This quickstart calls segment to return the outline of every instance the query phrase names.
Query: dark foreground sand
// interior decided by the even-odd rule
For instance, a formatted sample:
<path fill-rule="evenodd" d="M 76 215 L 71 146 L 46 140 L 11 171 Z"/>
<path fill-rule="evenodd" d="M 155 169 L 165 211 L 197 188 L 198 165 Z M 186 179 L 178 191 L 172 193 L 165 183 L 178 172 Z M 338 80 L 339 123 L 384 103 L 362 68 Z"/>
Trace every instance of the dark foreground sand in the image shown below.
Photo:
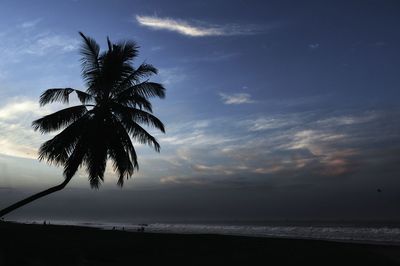
<path fill-rule="evenodd" d="M 273 239 L 214 235 L 178 235 L 166 234 L 134 233 L 118 231 L 106 231 L 89 228 L 67 226 L 39 225 L 25 225 L 0 222 L 0 265 L 16 265 L 20 266 L 29 265 L 172 265 L 336 265 L 400 265 L 400 246 L 381 246 L 306 240 Z"/>

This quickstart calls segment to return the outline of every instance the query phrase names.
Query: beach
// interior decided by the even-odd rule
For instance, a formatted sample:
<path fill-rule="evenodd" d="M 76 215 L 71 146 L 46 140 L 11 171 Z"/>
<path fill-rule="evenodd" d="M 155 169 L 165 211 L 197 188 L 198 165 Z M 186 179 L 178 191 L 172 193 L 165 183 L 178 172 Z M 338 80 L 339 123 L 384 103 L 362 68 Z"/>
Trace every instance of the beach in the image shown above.
<path fill-rule="evenodd" d="M 102 230 L 88 227 L 32 224 L 21 224 L 5 222 L 0 222 L 0 265 L 136 265 L 140 264 L 205 265 L 297 265 L 301 264 L 310 265 L 340 265 L 345 263 L 349 265 L 400 265 L 400 246 L 378 245 L 332 242 L 328 241 L 267 238 L 197 234 L 166 234 L 130 232 L 119 230 Z"/>

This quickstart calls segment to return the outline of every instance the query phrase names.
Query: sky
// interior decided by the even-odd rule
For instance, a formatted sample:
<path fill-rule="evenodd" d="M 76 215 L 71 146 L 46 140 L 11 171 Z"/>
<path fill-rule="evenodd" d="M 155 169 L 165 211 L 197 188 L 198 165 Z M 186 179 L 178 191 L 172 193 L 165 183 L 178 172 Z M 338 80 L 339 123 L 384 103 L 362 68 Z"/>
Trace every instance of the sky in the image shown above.
<path fill-rule="evenodd" d="M 161 145 L 161 154 L 137 144 L 140 169 L 122 188 L 117 187 L 112 167 L 107 168 L 105 181 L 99 190 L 91 190 L 85 172 L 80 170 L 65 190 L 37 201 L 9 215 L 9 219 L 60 219 L 124 221 L 199 220 L 400 220 L 400 108 L 399 104 L 400 92 L 400 3 L 396 1 L 292 1 L 218 0 L 192 1 L 132 0 L 128 1 L 60 0 L 11 1 L 2 0 L 0 8 L 0 208 L 41 190 L 63 182 L 62 169 L 37 161 L 37 148 L 53 135 L 42 135 L 31 128 L 31 121 L 64 107 L 61 103 L 39 107 L 38 100 L 41 93 L 48 88 L 60 87 L 85 88 L 80 72 L 80 31 L 96 39 L 104 50 L 107 36 L 112 40 L 134 40 L 140 45 L 140 54 L 134 64 L 151 63 L 160 71 L 152 80 L 164 84 L 167 90 L 166 99 L 153 101 L 154 113 L 166 124 L 166 135 L 150 129 Z"/>

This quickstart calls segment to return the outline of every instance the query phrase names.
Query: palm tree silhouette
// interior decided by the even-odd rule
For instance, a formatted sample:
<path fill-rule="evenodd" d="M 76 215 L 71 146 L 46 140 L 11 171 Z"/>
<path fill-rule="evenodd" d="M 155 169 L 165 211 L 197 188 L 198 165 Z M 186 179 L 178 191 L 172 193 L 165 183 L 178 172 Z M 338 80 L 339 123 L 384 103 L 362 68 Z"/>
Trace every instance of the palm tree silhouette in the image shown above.
<path fill-rule="evenodd" d="M 154 127 L 165 133 L 164 124 L 152 114 L 152 106 L 148 98 L 154 97 L 165 98 L 165 88 L 160 84 L 143 79 L 157 73 L 157 69 L 149 64 L 143 63 L 137 68 L 132 67 L 132 61 L 138 54 L 138 45 L 132 41 L 113 43 L 107 37 L 108 50 L 100 53 L 100 49 L 95 40 L 79 32 L 83 40 L 81 51 L 82 75 L 87 87 L 86 92 L 70 88 L 55 88 L 46 90 L 40 97 L 41 106 L 57 101 L 68 104 L 70 94 L 75 92 L 81 104 L 63 109 L 34 121 L 31 126 L 42 133 L 47 133 L 64 128 L 59 134 L 42 144 L 39 150 L 39 160 L 45 160 L 49 163 L 64 167 L 63 173 L 65 180 L 60 184 L 18 202 L 0 211 L 0 217 L 39 198 L 63 189 L 75 174 L 80 166 L 85 166 L 88 174 L 91 187 L 98 188 L 103 179 L 107 160 L 111 158 L 115 171 L 119 174 L 118 185 L 123 186 L 125 178 L 130 178 L 139 167 L 135 150 L 131 139 L 151 146 L 159 153 L 160 146 L 156 139 L 145 130 L 140 124 Z"/>

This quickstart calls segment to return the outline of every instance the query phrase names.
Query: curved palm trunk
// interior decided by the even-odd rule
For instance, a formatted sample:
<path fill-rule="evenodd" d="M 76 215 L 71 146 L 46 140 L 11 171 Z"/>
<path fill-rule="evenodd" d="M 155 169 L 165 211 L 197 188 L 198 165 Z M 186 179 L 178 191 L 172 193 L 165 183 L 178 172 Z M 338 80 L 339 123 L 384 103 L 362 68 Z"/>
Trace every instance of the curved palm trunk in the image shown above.
<path fill-rule="evenodd" d="M 16 209 L 21 207 L 33 201 L 55 192 L 63 189 L 68 184 L 72 177 L 68 178 L 66 178 L 62 183 L 58 185 L 33 195 L 10 206 L 4 209 L 0 210 L 0 217 L 1 217 L 15 210 Z"/>

